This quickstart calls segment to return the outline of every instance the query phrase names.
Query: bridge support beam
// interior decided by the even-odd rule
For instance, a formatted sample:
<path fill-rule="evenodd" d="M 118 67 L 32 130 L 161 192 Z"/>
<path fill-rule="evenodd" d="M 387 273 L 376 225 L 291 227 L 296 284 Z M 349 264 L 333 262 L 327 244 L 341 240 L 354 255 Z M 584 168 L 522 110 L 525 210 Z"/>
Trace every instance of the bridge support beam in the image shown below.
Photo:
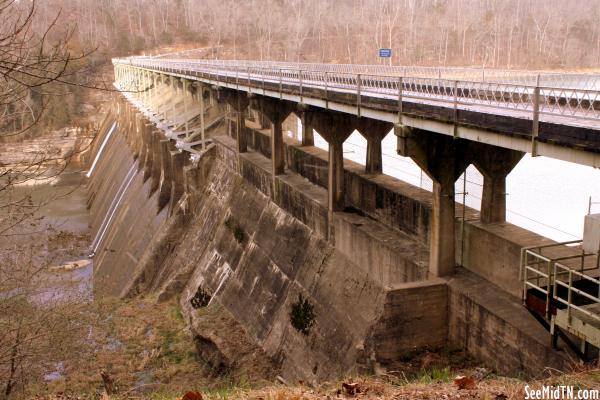
<path fill-rule="evenodd" d="M 282 123 L 289 115 L 293 111 L 294 107 L 293 103 L 273 99 L 261 96 L 257 96 L 252 100 L 256 99 L 257 108 L 268 118 L 271 123 L 271 150 L 272 170 L 273 176 L 284 174 L 285 170 L 285 153 L 282 130 Z"/>
<path fill-rule="evenodd" d="M 468 147 L 464 141 L 447 136 L 430 132 L 403 127 L 396 130 L 398 137 L 398 153 L 403 156 L 411 157 L 433 181 L 433 209 L 430 226 L 430 250 L 429 271 L 432 276 L 443 276 L 452 274 L 455 267 L 455 182 L 470 163 L 468 156 Z"/>
<path fill-rule="evenodd" d="M 314 129 L 312 123 L 312 119 L 310 115 L 310 111 L 306 110 L 299 111 L 301 121 L 302 129 L 302 146 L 314 146 Z"/>
<path fill-rule="evenodd" d="M 482 222 L 489 223 L 506 222 L 506 177 L 510 173 L 523 157 L 525 153 L 500 147 L 471 142 L 469 145 L 473 160 L 473 163 L 482 174 L 484 178 L 480 218 Z"/>
<path fill-rule="evenodd" d="M 237 145 L 238 154 L 241 153 L 247 152 L 247 141 L 245 125 L 246 110 L 247 110 L 249 104 L 249 100 L 245 92 L 229 90 L 223 90 L 222 95 L 225 100 L 234 111 L 236 115 L 235 134 Z"/>
<path fill-rule="evenodd" d="M 364 118 L 359 118 L 357 129 L 367 141 L 367 153 L 365 169 L 365 173 L 376 174 L 382 174 L 382 148 L 381 143 L 383 139 L 393 128 L 393 124 L 372 119 Z"/>
<path fill-rule="evenodd" d="M 334 240 L 333 229 L 333 213 L 337 211 L 342 211 L 345 206 L 343 142 L 350 136 L 357 126 L 356 117 L 344 113 L 336 112 L 311 111 L 309 115 L 309 122 L 311 126 L 314 126 L 324 139 L 328 142 L 329 146 L 328 179 L 328 239 Z"/>

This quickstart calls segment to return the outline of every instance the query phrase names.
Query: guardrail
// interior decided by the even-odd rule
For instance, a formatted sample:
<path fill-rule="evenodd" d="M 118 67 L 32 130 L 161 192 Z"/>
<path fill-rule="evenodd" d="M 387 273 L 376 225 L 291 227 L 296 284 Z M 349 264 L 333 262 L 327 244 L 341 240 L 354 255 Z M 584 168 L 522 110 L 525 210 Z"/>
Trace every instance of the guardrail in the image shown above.
<path fill-rule="evenodd" d="M 600 280 L 584 274 L 583 272 L 579 272 L 559 263 L 554 263 L 554 276 L 557 276 L 559 270 L 561 270 L 563 274 L 567 274 L 568 278 L 567 283 L 557 279 L 554 280 L 553 290 L 554 294 L 553 299 L 558 303 L 566 306 L 567 317 L 570 320 L 572 316 L 573 310 L 579 312 L 600 323 L 600 314 L 597 312 L 593 312 L 589 311 L 590 306 L 596 305 L 600 305 Z M 596 286 L 598 295 L 596 296 L 590 294 L 573 286 L 574 281 L 573 276 L 575 276 L 582 280 L 590 282 Z M 573 303 L 573 295 L 574 293 L 588 300 L 591 303 L 586 305 L 587 308 L 577 305 Z M 557 295 L 557 289 L 559 285 L 567 289 L 567 295 L 565 299 Z"/>
<path fill-rule="evenodd" d="M 559 87 L 500 82 L 502 75 L 497 81 L 466 80 L 411 76 L 418 68 L 402 70 L 403 67 L 359 66 L 316 64 L 299 64 L 264 62 L 242 62 L 202 60 L 163 59 L 137 58 L 113 59 L 114 65 L 125 65 L 174 74 L 233 79 L 239 85 L 264 89 L 266 84 L 297 87 L 300 94 L 307 88 L 356 93 L 358 106 L 363 96 L 381 97 L 395 99 L 401 108 L 401 100 L 440 104 L 446 107 L 484 111 L 490 110 L 532 120 L 532 137 L 537 137 L 539 120 L 556 122 L 557 117 L 565 124 L 569 122 L 600 129 L 600 91 Z M 599 76 L 582 74 L 570 75 L 546 74 L 536 76 L 536 80 L 575 80 L 582 76 L 600 86 Z M 462 73 L 469 75 L 470 71 L 462 72 L 457 69 L 454 73 L 458 76 Z M 371 70 L 387 72 L 386 74 L 372 73 Z M 367 72 L 345 72 L 350 69 Z M 391 74 L 391 72 L 406 73 L 407 75 Z M 510 79 L 517 80 L 514 75 Z"/>
<path fill-rule="evenodd" d="M 532 289 L 544 295 L 546 307 L 545 311 L 548 319 L 550 319 L 550 309 L 551 299 L 562 302 L 565 302 L 558 297 L 556 291 L 557 285 L 569 288 L 569 294 L 572 290 L 579 292 L 580 290 L 572 287 L 572 274 L 583 277 L 594 279 L 584 274 L 587 271 L 591 271 L 600 269 L 600 257 L 594 253 L 585 253 L 582 249 L 579 254 L 573 254 L 562 256 L 553 256 L 547 253 L 548 250 L 559 247 L 582 244 L 582 240 L 571 241 L 538 246 L 525 247 L 521 251 L 521 258 L 519 274 L 519 278 L 523 285 L 522 300 L 526 300 L 528 290 Z M 563 263 L 567 261 L 575 261 L 578 265 L 578 269 L 572 266 L 570 268 Z M 562 275 L 568 275 L 568 284 L 560 280 Z M 589 263 L 586 266 L 586 261 L 596 256 L 595 263 Z M 571 303 L 571 295 L 569 295 L 568 303 Z M 552 293 L 549 288 L 553 288 Z"/>
<path fill-rule="evenodd" d="M 184 62 L 197 65 L 207 65 L 230 66 L 246 68 L 251 67 L 312 71 L 355 74 L 369 74 L 442 79 L 511 84 L 517 84 L 533 86 L 543 86 L 561 88 L 600 90 L 600 74 L 596 73 L 535 71 L 529 70 L 512 70 L 494 69 L 482 67 L 438 67 L 416 66 L 392 66 L 384 65 L 301 63 L 274 61 L 229 60 L 186 59 L 178 58 L 161 58 L 162 61 L 175 62 Z M 154 57 L 133 57 L 125 59 L 114 59 L 117 60 L 140 59 L 157 59 Z"/>

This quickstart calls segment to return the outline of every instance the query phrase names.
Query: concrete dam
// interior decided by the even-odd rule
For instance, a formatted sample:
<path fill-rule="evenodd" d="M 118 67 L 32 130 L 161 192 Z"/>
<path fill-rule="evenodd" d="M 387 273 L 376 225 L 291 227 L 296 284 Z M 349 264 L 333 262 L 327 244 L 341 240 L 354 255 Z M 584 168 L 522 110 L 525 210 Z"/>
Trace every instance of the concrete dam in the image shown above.
<path fill-rule="evenodd" d="M 427 122 L 408 97 L 400 98 L 401 124 L 386 121 L 380 99 L 371 103 L 368 93 L 358 93 L 358 101 L 345 90 L 328 87 L 326 110 L 310 100 L 322 95 L 301 79 L 300 90 L 278 79 L 258 81 L 251 71 L 245 78 L 225 67 L 222 80 L 215 69 L 191 79 L 189 71 L 169 66 L 135 65 L 129 60 L 115 60 L 117 87 L 123 92 L 115 96 L 90 151 L 88 194 L 93 239 L 94 289 L 98 296 L 151 297 L 159 302 L 178 297 L 185 318 L 198 342 L 212 340 L 193 330 L 197 311 L 215 301 L 233 316 L 251 340 L 263 349 L 285 379 L 321 381 L 350 373 L 392 371 L 396 362 L 424 350 L 460 349 L 500 373 L 538 377 L 547 366 L 563 370 L 590 350 L 581 345 L 582 355 L 569 344 L 580 336 L 566 328 L 560 337 L 550 314 L 547 326 L 530 310 L 536 307 L 527 289 L 529 264 L 523 262 L 523 250 L 548 245 L 560 256 L 568 251 L 583 254 L 581 244 L 561 245 L 505 221 L 505 177 L 528 150 L 567 159 L 568 149 L 578 151 L 583 164 L 596 165 L 595 141 L 585 129 L 572 128 L 567 139 L 559 137 L 553 121 L 538 120 L 533 139 L 524 137 L 524 123 L 518 122 L 509 139 L 512 149 L 497 141 L 508 131 L 507 121 L 515 116 L 480 119 L 471 111 L 462 113 L 454 106 L 452 136 L 442 133 L 442 122 Z M 398 138 L 398 152 L 413 158 L 435 181 L 433 194 L 381 173 L 381 139 L 393 129 Z M 482 212 L 454 203 L 454 181 L 471 162 L 486 172 Z M 343 158 L 343 142 L 355 129 L 366 137 L 368 144 L 366 167 Z M 329 142 L 329 152 L 313 146 L 315 130 Z M 478 141 L 473 138 L 475 123 L 490 136 Z M 301 140 L 283 134 L 301 126 Z M 597 266 L 597 259 L 581 256 L 581 264 Z M 434 116 L 448 119 L 439 109 Z M 593 346 L 593 337 L 582 341 Z"/>

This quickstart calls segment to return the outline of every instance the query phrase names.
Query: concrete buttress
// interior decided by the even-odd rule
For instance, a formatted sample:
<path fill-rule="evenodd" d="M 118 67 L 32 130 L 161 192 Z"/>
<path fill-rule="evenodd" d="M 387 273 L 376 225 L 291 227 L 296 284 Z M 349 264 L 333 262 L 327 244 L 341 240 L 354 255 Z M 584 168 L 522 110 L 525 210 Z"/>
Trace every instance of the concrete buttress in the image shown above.
<path fill-rule="evenodd" d="M 170 139 L 159 139 L 160 159 L 160 181 L 158 201 L 158 211 L 159 211 L 168 204 L 171 198 L 172 182 L 173 182 L 171 162 L 171 157 L 169 147 Z"/>
<path fill-rule="evenodd" d="M 395 131 L 398 138 L 398 154 L 412 158 L 415 162 L 433 181 L 433 206 L 430 231 L 430 254 L 429 271 L 432 276 L 445 276 L 453 273 L 455 265 L 455 182 L 470 163 L 468 147 L 465 141 L 436 133 L 415 129 L 408 129 L 401 127 Z"/>

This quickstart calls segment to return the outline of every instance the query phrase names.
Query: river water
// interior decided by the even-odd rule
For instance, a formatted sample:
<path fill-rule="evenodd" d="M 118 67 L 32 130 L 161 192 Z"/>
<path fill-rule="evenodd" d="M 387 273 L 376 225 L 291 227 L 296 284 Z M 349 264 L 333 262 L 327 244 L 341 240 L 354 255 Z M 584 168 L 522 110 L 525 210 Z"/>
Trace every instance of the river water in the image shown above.
<path fill-rule="evenodd" d="M 567 241 L 582 238 L 584 217 L 588 212 L 590 195 L 593 203 L 590 211 L 600 213 L 600 170 L 563 161 L 544 157 L 531 157 L 528 153 L 507 177 L 507 220 L 514 224 L 557 241 Z M 432 191 L 432 180 L 409 158 L 399 156 L 396 151 L 396 137 L 389 133 L 382 142 L 383 162 L 383 173 L 427 190 Z M 466 189 L 465 204 L 479 211 L 481 202 L 483 177 L 472 164 L 466 171 Z M 344 157 L 364 165 L 366 158 L 366 141 L 358 132 L 354 132 L 344 144 Z M 463 176 L 456 183 L 456 201 L 462 203 L 463 199 Z M 327 142 L 315 132 L 315 146 L 327 149 Z"/>
<path fill-rule="evenodd" d="M 14 186 L 9 190 L 0 193 L 0 204 L 6 204 L 29 197 L 34 207 L 34 215 L 3 234 L 0 246 L 0 253 L 4 258 L 12 248 L 22 251 L 33 251 L 34 256 L 31 262 L 32 277 L 37 283 L 38 289 L 34 291 L 33 298 L 41 304 L 57 301 L 64 302 L 74 301 L 78 302 L 91 300 L 92 294 L 91 280 L 92 264 L 88 258 L 89 234 L 85 181 L 81 171 L 74 169 L 68 169 L 57 175 L 50 170 L 46 175 L 50 178 L 39 177 Z M 9 209 L 3 207 L 0 211 L 0 222 L 6 214 Z M 44 268 L 38 272 L 38 268 Z"/>

